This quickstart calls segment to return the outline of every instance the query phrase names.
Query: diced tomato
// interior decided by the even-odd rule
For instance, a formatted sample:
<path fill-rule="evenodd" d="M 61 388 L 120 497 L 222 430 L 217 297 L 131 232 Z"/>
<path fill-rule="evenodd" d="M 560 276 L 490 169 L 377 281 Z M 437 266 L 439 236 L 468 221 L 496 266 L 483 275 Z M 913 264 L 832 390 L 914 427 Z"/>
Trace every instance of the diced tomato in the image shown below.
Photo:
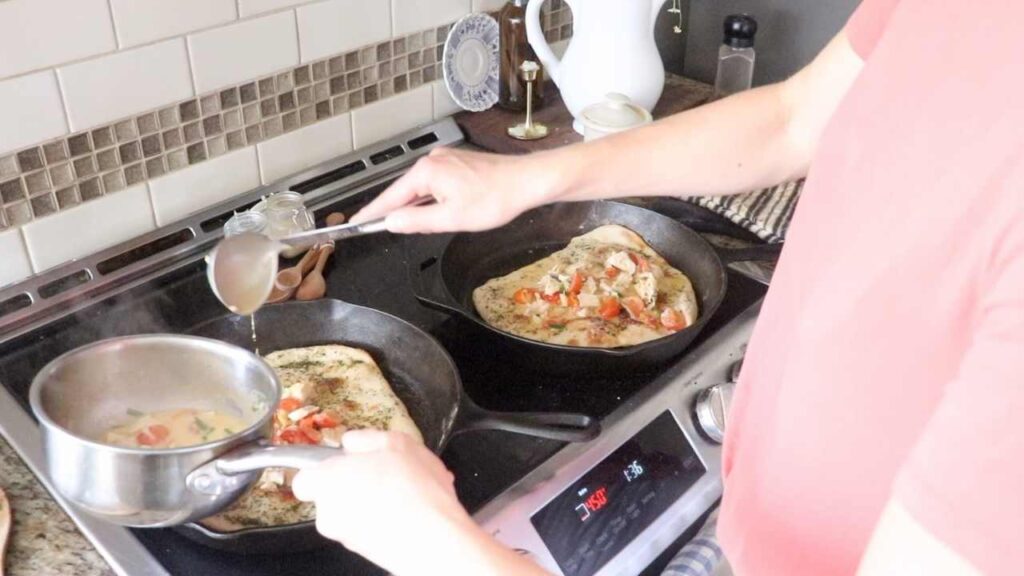
<path fill-rule="evenodd" d="M 554 304 L 560 303 L 560 298 L 561 294 L 558 292 L 554 292 L 556 293 L 541 295 L 542 299 L 550 303 L 556 303 Z"/>
<path fill-rule="evenodd" d="M 578 272 L 573 274 L 569 289 L 569 294 L 579 294 L 582 289 L 585 279 L 584 275 Z"/>
<path fill-rule="evenodd" d="M 569 306 L 573 308 L 579 308 L 579 300 L 578 296 L 574 293 L 570 293 L 567 298 Z"/>
<path fill-rule="evenodd" d="M 645 305 L 640 297 L 632 296 L 622 299 L 622 304 L 627 310 L 632 318 L 636 319 L 640 319 L 644 316 L 645 310 Z"/>
<path fill-rule="evenodd" d="M 279 408 L 284 411 L 289 413 L 301 407 L 302 405 L 301 401 L 295 398 L 290 397 L 286 397 L 281 400 L 279 404 Z"/>
<path fill-rule="evenodd" d="M 297 500 L 292 490 L 283 486 L 279 488 L 277 492 L 276 492 L 281 499 L 286 502 L 292 502 Z"/>
<path fill-rule="evenodd" d="M 602 300 L 598 311 L 601 317 L 607 320 L 615 319 L 621 313 L 621 306 L 618 300 L 613 297 L 607 297 Z"/>
<path fill-rule="evenodd" d="M 534 300 L 534 296 L 537 292 L 536 290 L 529 288 L 521 288 L 515 292 L 513 297 L 515 302 L 519 304 L 527 304 Z"/>
<path fill-rule="evenodd" d="M 639 272 L 650 272 L 650 267 L 649 262 L 642 256 L 633 253 L 629 253 L 629 257 L 633 263 L 637 266 Z"/>
<path fill-rule="evenodd" d="M 676 309 L 668 307 L 662 313 L 660 319 L 662 325 L 667 329 L 674 331 L 679 331 L 687 327 L 687 323 L 683 314 Z"/>
<path fill-rule="evenodd" d="M 318 444 L 322 438 L 322 433 L 318 430 L 311 423 L 307 426 L 300 425 L 300 430 L 306 437 L 310 442 L 314 444 Z"/>
<path fill-rule="evenodd" d="M 620 271 L 619 269 L 613 266 L 609 266 L 605 268 L 605 276 L 610 279 L 614 279 L 619 275 Z"/>
<path fill-rule="evenodd" d="M 141 445 L 148 446 L 153 446 L 158 444 L 167 438 L 170 433 L 169 429 L 165 426 L 159 424 L 155 424 L 146 427 L 136 435 L 136 442 Z"/>
<path fill-rule="evenodd" d="M 315 427 L 315 415 L 309 415 L 302 419 L 298 423 L 299 428 L 305 428 L 309 427 L 310 428 Z"/>
<path fill-rule="evenodd" d="M 313 421 L 316 426 L 320 428 L 333 428 L 340 425 L 340 420 L 337 415 L 330 411 L 324 411 L 313 416 Z"/>
<path fill-rule="evenodd" d="M 280 431 L 279 437 L 281 442 L 285 444 L 316 444 L 303 431 L 296 427 L 289 427 Z"/>

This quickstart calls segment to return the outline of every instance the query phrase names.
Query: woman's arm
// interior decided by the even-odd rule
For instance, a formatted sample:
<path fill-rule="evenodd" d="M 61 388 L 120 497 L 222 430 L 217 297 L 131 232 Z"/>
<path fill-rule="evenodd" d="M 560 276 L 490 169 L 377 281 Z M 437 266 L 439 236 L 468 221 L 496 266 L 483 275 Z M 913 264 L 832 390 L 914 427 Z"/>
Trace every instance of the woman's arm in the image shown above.
<path fill-rule="evenodd" d="M 394 232 L 430 232 L 485 229 L 502 225 L 526 210 L 546 203 L 644 195 L 713 195 L 745 192 L 805 175 L 821 135 L 832 114 L 863 66 L 843 33 L 838 34 L 811 64 L 784 82 L 751 90 L 662 120 L 649 126 L 585 144 L 524 156 L 503 156 L 458 150 L 439 149 L 418 164 L 352 220 L 362 221 L 388 214 L 388 226 Z M 432 206 L 401 209 L 417 197 L 434 196 L 439 203 Z"/>
<path fill-rule="evenodd" d="M 840 32 L 808 66 L 786 81 L 750 90 L 668 118 L 649 126 L 577 147 L 553 151 L 540 161 L 561 176 L 549 191 L 559 200 L 581 200 L 637 195 L 717 195 L 741 193 L 805 176 L 821 135 L 836 108 L 862 67 L 862 62 L 850 46 L 844 34 Z"/>

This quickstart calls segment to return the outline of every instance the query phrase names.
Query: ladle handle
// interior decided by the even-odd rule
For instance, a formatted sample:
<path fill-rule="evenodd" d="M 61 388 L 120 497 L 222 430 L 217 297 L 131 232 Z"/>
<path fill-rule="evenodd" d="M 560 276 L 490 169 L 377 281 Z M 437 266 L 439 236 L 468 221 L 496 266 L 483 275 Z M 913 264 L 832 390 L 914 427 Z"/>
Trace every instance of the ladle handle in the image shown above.
<path fill-rule="evenodd" d="M 278 239 L 283 244 L 295 247 L 310 247 L 316 244 L 326 243 L 348 238 L 383 232 L 387 230 L 386 217 L 360 223 L 349 223 L 307 231 Z M 433 203 L 435 199 L 429 196 L 420 198 L 404 207 L 420 206 Z"/>
<path fill-rule="evenodd" d="M 343 449 L 320 446 L 272 446 L 260 443 L 238 449 L 222 456 L 215 461 L 218 471 L 227 475 L 235 475 L 274 467 L 301 469 L 314 466 L 326 460 L 343 454 Z"/>

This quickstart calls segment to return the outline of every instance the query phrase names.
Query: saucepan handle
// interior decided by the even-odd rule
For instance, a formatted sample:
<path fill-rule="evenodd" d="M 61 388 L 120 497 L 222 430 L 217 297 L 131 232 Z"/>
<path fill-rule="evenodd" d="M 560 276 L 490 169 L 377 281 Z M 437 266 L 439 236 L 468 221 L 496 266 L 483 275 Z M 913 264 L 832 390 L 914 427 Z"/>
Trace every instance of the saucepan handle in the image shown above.
<path fill-rule="evenodd" d="M 421 260 L 415 269 L 411 271 L 411 278 L 415 295 L 422 303 L 432 308 L 448 313 L 463 314 L 458 304 L 450 295 L 444 283 L 441 271 L 441 262 L 439 256 L 430 256 Z"/>
<path fill-rule="evenodd" d="M 274 446 L 264 442 L 254 442 L 231 451 L 193 470 L 186 478 L 186 482 L 190 489 L 203 494 L 214 495 L 233 490 L 242 482 L 246 481 L 245 474 L 273 467 L 301 469 L 314 466 L 330 458 L 344 454 L 343 449 L 320 446 Z"/>
<path fill-rule="evenodd" d="M 275 467 L 300 469 L 314 466 L 327 459 L 343 454 L 343 449 L 320 446 L 274 446 L 262 442 L 242 447 L 220 457 L 214 462 L 218 470 L 223 474 L 232 475 Z"/>
<path fill-rule="evenodd" d="M 583 414 L 546 412 L 495 412 L 486 410 L 470 402 L 464 400 L 459 413 L 459 418 L 454 434 L 477 430 L 496 430 L 567 442 L 585 442 L 596 438 L 600 432 L 600 424 L 597 419 Z"/>

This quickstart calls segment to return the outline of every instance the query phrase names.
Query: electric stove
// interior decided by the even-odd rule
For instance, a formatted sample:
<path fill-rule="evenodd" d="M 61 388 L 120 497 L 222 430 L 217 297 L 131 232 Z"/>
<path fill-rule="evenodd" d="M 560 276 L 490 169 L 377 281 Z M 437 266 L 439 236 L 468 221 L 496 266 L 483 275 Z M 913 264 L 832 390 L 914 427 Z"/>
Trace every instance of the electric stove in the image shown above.
<path fill-rule="evenodd" d="M 566 411 L 586 413 L 602 419 L 603 433 L 595 441 L 576 445 L 494 431 L 468 433 L 454 437 L 441 457 L 455 475 L 459 499 L 494 536 L 555 572 L 570 576 L 654 573 L 685 540 L 720 496 L 719 446 L 693 420 L 693 406 L 700 391 L 728 380 L 730 367 L 740 358 L 766 287 L 744 274 L 729 271 L 729 287 L 721 307 L 688 351 L 669 361 L 624 374 L 587 374 L 578 378 L 537 373 L 503 361 L 501 350 L 479 338 L 468 323 L 420 306 L 408 283 L 408 271 L 445 236 L 397 236 L 382 234 L 340 242 L 327 272 L 327 296 L 393 313 L 430 332 L 450 351 L 460 371 L 466 393 L 485 408 L 506 411 Z M 73 348 L 107 337 L 154 332 L 183 332 L 225 311 L 208 288 L 203 257 L 221 235 L 220 227 L 235 210 L 244 209 L 270 193 L 288 188 L 302 193 L 321 225 L 328 212 L 353 213 L 433 147 L 461 145 L 462 135 L 448 119 L 339 158 L 126 243 L 0 291 L 0 430 L 46 485 L 38 430 L 28 408 L 27 393 L 33 376 L 46 362 Z M 245 556 L 204 547 L 169 529 L 129 530 L 94 519 L 55 497 L 118 574 L 207 574 L 255 576 L 265 574 L 383 574 L 379 568 L 335 544 L 297 554 Z M 757 243 L 756 237 L 707 210 L 679 200 L 638 200 L 642 205 L 681 220 L 714 241 Z"/>

